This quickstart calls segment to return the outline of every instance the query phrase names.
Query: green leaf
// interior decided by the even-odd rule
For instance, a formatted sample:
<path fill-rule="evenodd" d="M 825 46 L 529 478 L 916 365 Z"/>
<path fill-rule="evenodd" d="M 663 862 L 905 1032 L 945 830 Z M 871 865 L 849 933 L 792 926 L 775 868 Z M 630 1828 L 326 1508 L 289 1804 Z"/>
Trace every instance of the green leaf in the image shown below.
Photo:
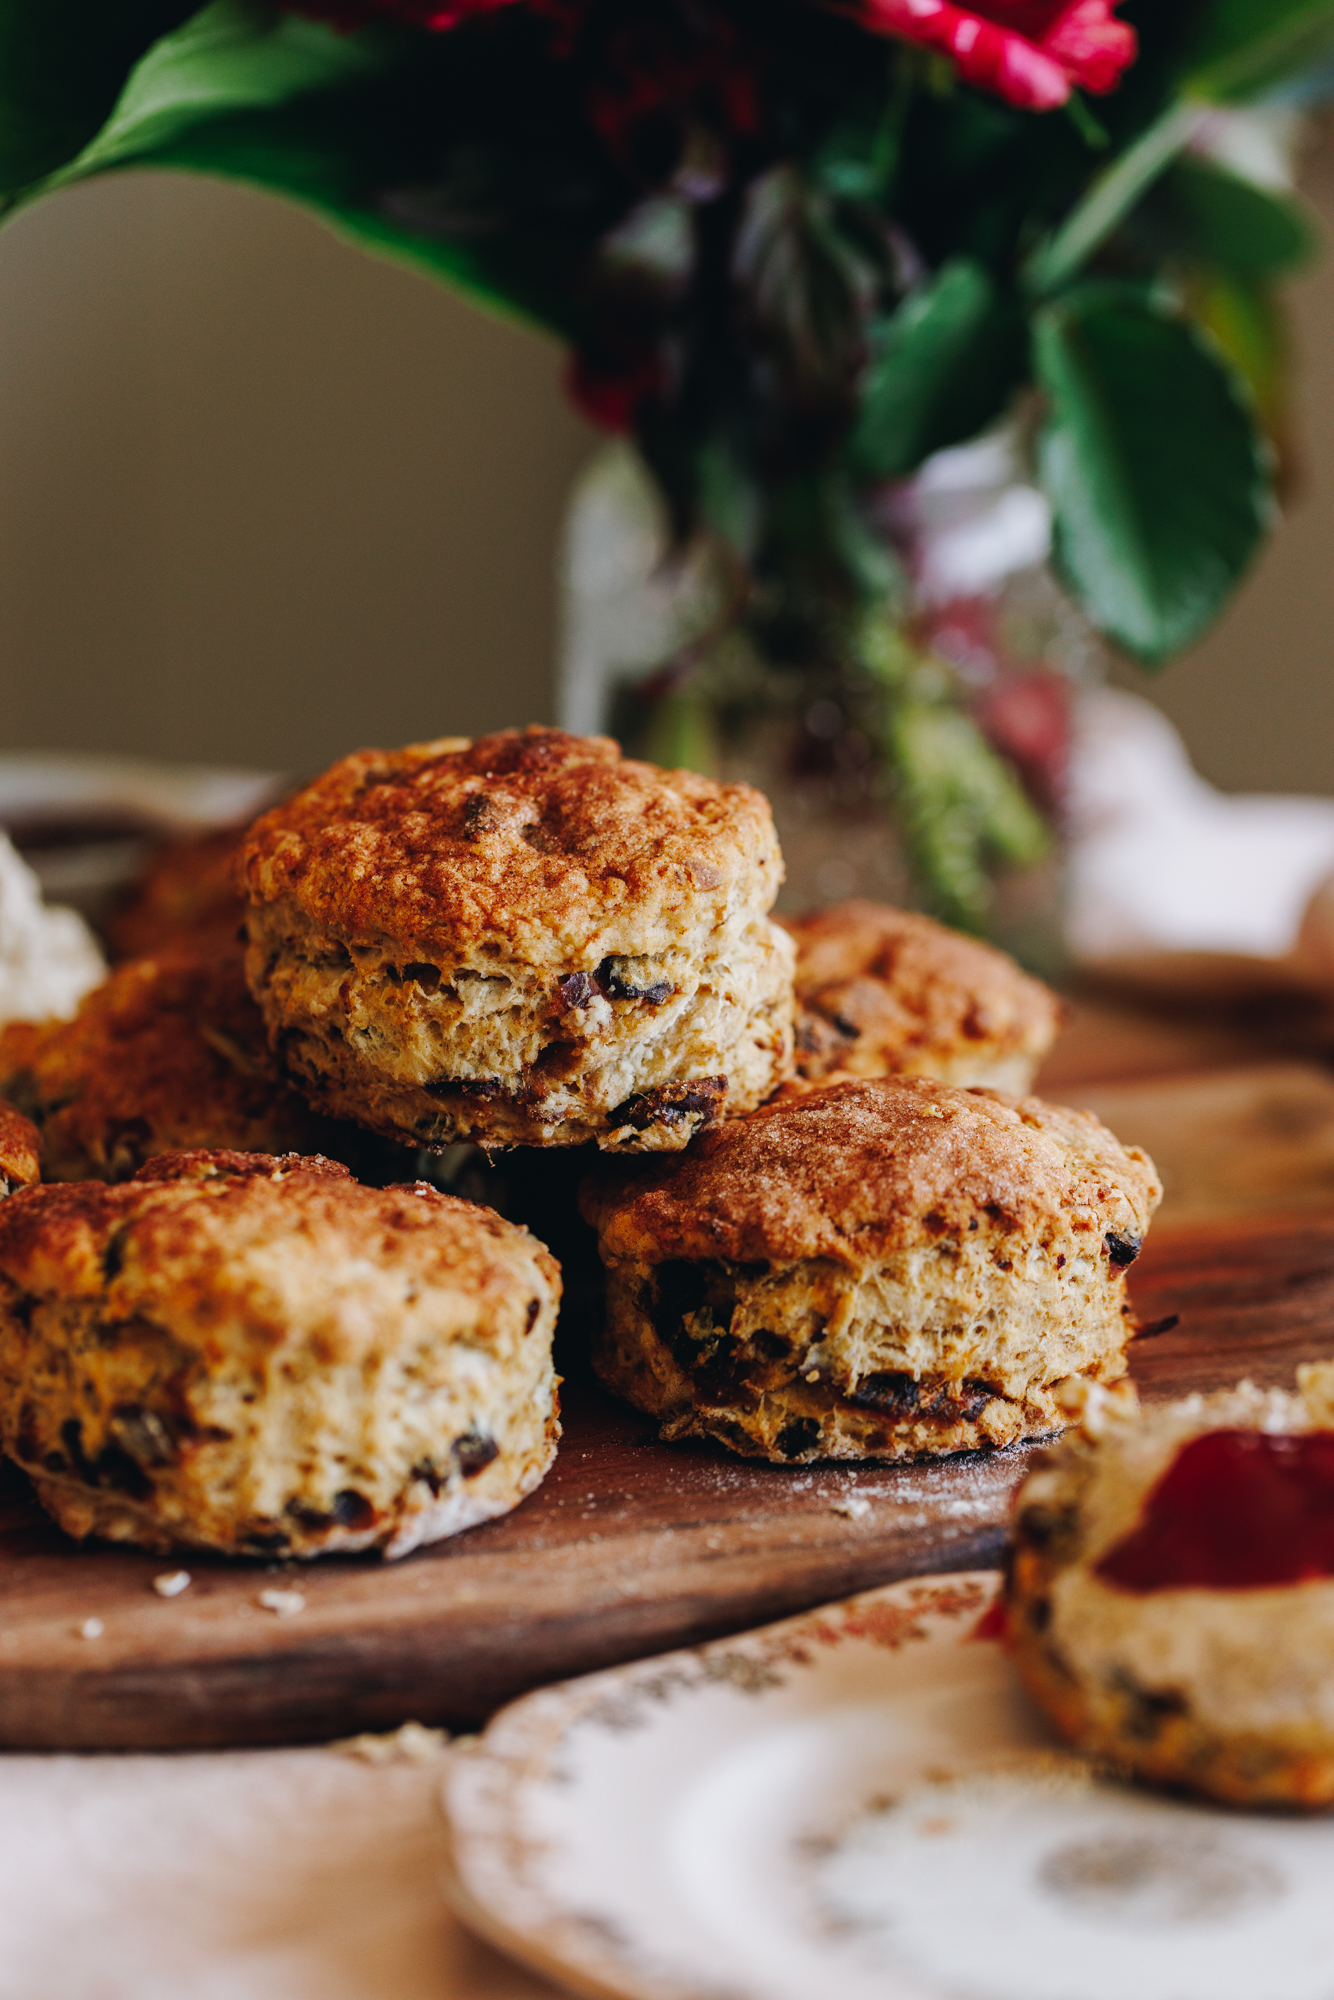
<path fill-rule="evenodd" d="M 1209 161 L 1193 157 L 1177 161 L 1164 179 L 1160 197 L 1178 254 L 1239 276 L 1264 277 L 1289 272 L 1312 259 L 1321 245 L 1317 227 L 1300 201 L 1254 184 Z"/>
<path fill-rule="evenodd" d="M 209 173 L 280 193 L 311 209 L 359 246 L 455 284 L 492 310 L 560 327 L 566 303 L 525 266 L 522 252 L 503 270 L 504 247 L 449 239 L 391 215 L 381 203 L 381 192 L 407 178 L 401 131 L 393 113 L 392 82 L 408 42 L 399 30 L 343 35 L 323 25 L 243 0 L 215 0 L 149 50 L 130 75 L 105 125 L 78 154 L 38 184 L 24 189 L 24 199 L 108 170 L 149 165 Z"/>
<path fill-rule="evenodd" d="M 1212 0 L 1201 11 L 1188 51 L 1184 88 L 1189 94 L 1215 101 L 1233 101 L 1252 97 L 1281 82 L 1319 58 L 1334 45 L 1334 0 Z"/>
<path fill-rule="evenodd" d="M 907 474 L 933 451 L 972 436 L 1003 408 L 1005 400 L 1022 376 L 1025 356 L 1018 318 L 981 265 L 965 258 L 946 263 L 927 284 L 908 296 L 880 333 L 863 383 L 860 411 L 849 448 L 854 469 L 864 479 L 883 480 Z"/>
<path fill-rule="evenodd" d="M 1033 253 L 1023 274 L 1028 291 L 1039 297 L 1051 294 L 1070 282 L 1156 183 L 1164 171 L 1196 135 L 1208 115 L 1205 106 L 1175 102 L 1095 179 L 1056 231 Z"/>
<path fill-rule="evenodd" d="M 397 47 L 391 39 L 374 35 L 346 36 L 312 21 L 275 14 L 243 0 L 215 0 L 176 32 L 161 39 L 134 69 L 107 123 L 73 160 L 48 178 L 51 187 L 114 168 L 165 157 L 173 146 L 200 125 L 237 112 L 270 111 L 306 94 L 381 74 L 388 68 Z"/>
<path fill-rule="evenodd" d="M 1034 358 L 1049 409 L 1040 444 L 1041 477 L 1054 509 L 1057 559 L 1096 624 L 1145 664 L 1160 662 L 1201 635 L 1245 570 L 1269 522 L 1268 462 L 1250 409 L 1225 363 L 1194 327 L 1159 310 L 1146 295 L 1126 286 L 1090 285 L 1042 309 L 1035 319 Z"/>
<path fill-rule="evenodd" d="M 0 0 L 0 197 L 11 196 L 64 164 L 94 138 L 116 105 L 129 73 L 160 36 L 181 25 L 196 9 L 199 0 Z"/>
<path fill-rule="evenodd" d="M 381 189 L 396 186 L 401 171 L 394 157 L 393 133 L 385 131 L 378 106 L 357 118 L 354 133 L 339 99 L 329 104 L 317 99 L 262 113 L 205 121 L 148 155 L 145 163 L 221 176 L 279 193 L 305 207 L 360 248 L 455 286 L 496 315 L 569 335 L 574 302 L 529 244 L 469 240 L 431 233 L 407 220 L 400 222 L 380 200 Z"/>

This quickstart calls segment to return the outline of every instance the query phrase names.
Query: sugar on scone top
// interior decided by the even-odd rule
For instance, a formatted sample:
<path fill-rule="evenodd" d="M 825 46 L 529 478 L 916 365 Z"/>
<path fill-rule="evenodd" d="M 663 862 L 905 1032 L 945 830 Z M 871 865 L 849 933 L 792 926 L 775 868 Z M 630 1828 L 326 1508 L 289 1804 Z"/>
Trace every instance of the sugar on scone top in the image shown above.
<path fill-rule="evenodd" d="M 491 1146 L 598 1144 L 621 1150 L 675 1150 L 720 1112 L 745 1111 L 763 1100 L 790 1067 L 793 946 L 768 918 L 783 872 L 769 804 L 756 790 L 623 758 L 612 741 L 533 729 L 351 755 L 250 830 L 240 865 L 249 905 L 248 977 L 275 1045 L 319 1108 L 412 1143 L 438 1147 L 469 1137 Z"/>

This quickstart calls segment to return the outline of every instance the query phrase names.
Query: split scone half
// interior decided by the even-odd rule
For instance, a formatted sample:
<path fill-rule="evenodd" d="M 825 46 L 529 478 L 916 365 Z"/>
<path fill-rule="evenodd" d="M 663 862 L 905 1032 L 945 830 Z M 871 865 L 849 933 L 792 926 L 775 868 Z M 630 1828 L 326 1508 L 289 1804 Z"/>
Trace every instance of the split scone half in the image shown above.
<path fill-rule="evenodd" d="M 528 1232 L 422 1184 L 372 1190 L 328 1160 L 198 1151 L 162 1157 L 119 1186 L 93 1181 L 29 1189 L 0 1204 L 0 1444 L 33 1478 L 39 1498 L 64 1530 L 164 1549 L 207 1548 L 240 1555 L 298 1556 L 375 1548 L 393 1557 L 512 1509 L 550 1469 L 559 1432 L 551 1346 L 561 1287 L 557 1264 Z"/>
<path fill-rule="evenodd" d="M 1061 1427 L 1057 1386 L 1073 1375 L 1109 1382 L 1122 1374 L 1133 1325 L 1124 1281 L 1162 1192 L 1149 1159 L 1119 1143 L 1091 1114 L 911 1078 L 832 1082 L 705 1133 L 684 1160 L 597 1170 L 583 1186 L 583 1213 L 596 1228 L 607 1275 L 607 1320 L 593 1359 L 604 1383 L 662 1421 L 665 1437 L 709 1436 L 744 1454 L 780 1460 L 914 1457 L 1006 1443 Z"/>
<path fill-rule="evenodd" d="M 0 1032 L 0 1096 L 30 1115 L 41 1131 L 47 1180 L 127 1179 L 149 1158 L 170 1151 L 219 1147 L 248 1151 L 330 1153 L 341 1136 L 331 1123 L 315 1115 L 288 1082 L 268 1049 L 264 1023 L 247 989 L 240 943 L 204 936 L 120 965 L 84 999 L 73 1019 L 11 1023 Z"/>
<path fill-rule="evenodd" d="M 252 827 L 242 854 L 250 939 L 248 975 L 274 1047 L 320 1109 L 410 1144 L 438 1149 L 467 1138 L 489 1147 L 587 1144 L 623 1151 L 679 1150 L 704 1123 L 758 1105 L 790 1071 L 793 945 L 767 917 L 783 875 L 769 804 L 758 791 L 622 758 L 612 741 L 534 729 L 353 755 Z"/>
<path fill-rule="evenodd" d="M 780 919 L 796 943 L 796 1068 L 800 1077 L 817 1081 L 833 1074 L 927 1076 L 961 1086 L 986 1086 L 1025 1095 L 1060 1029 L 1064 1008 L 1057 996 L 1001 951 L 918 914 L 855 899 L 800 917 Z"/>
<path fill-rule="evenodd" d="M 1250 1384 L 1141 1412 L 1129 1384 L 1088 1396 L 1081 1422 L 1026 1481 L 1017 1498 L 1006 1606 L 1008 1642 L 1031 1693 L 1066 1736 L 1081 1749 L 1150 1779 L 1242 1805 L 1328 1806 L 1334 1801 L 1334 1362 L 1300 1367 L 1296 1395 Z"/>

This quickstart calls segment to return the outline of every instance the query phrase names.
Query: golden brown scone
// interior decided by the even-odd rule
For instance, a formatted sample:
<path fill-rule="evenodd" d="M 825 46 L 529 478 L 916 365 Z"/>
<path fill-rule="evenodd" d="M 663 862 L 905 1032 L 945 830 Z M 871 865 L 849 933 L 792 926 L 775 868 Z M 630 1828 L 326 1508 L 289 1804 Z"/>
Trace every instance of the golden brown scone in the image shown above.
<path fill-rule="evenodd" d="M 47 1180 L 126 1179 L 154 1154 L 191 1147 L 228 1146 L 248 1150 L 329 1150 L 333 1128 L 312 1113 L 284 1080 L 267 1046 L 263 1023 L 246 986 L 241 946 L 204 942 L 197 948 L 187 945 L 120 966 L 86 998 L 71 1021 L 12 1024 L 0 1032 L 0 1094 L 34 1119 L 41 1132 Z"/>
<path fill-rule="evenodd" d="M 242 863 L 250 902 L 248 974 L 274 1044 L 320 1108 L 411 1144 L 439 1148 L 468 1137 L 488 1146 L 597 1144 L 620 1151 L 679 1150 L 703 1123 L 759 1104 L 790 1069 L 792 944 L 767 918 L 783 873 L 768 802 L 755 790 L 623 759 L 612 741 L 534 729 L 353 755 L 251 828 Z"/>
<path fill-rule="evenodd" d="M 0 1443 L 33 1477 L 42 1502 L 66 1531 L 168 1548 L 206 1547 L 234 1554 L 298 1556 L 376 1548 L 393 1557 L 511 1509 L 547 1472 L 559 1433 L 550 1347 L 560 1295 L 559 1266 L 528 1232 L 424 1185 L 367 1189 L 329 1160 L 206 1151 L 159 1158 L 128 1183 L 42 1186 L 0 1203 Z"/>
<path fill-rule="evenodd" d="M 1088 1394 L 1081 1421 L 1026 1481 L 1017 1498 L 1006 1605 L 1008 1641 L 1029 1689 L 1064 1734 L 1084 1750 L 1147 1778 L 1241 1805 L 1328 1806 L 1334 1797 L 1334 1363 L 1299 1368 L 1297 1394 L 1241 1386 L 1141 1412 L 1130 1384 Z"/>
<path fill-rule="evenodd" d="M 817 1081 L 833 1074 L 927 1076 L 961 1086 L 984 1085 L 1023 1095 L 1030 1089 L 1039 1064 L 1059 1032 L 1063 1009 L 1057 997 L 1000 951 L 918 914 L 858 899 L 803 916 L 779 918 L 797 942 L 796 1068 L 801 1077 Z"/>
<path fill-rule="evenodd" d="M 31 1121 L 9 1105 L 0 1103 L 0 1196 L 7 1195 L 21 1188 L 36 1184 L 41 1178 L 40 1135 Z"/>
<path fill-rule="evenodd" d="M 607 1267 L 608 1316 L 593 1358 L 603 1382 L 662 1421 L 665 1437 L 710 1436 L 744 1453 L 780 1460 L 907 1457 L 1010 1442 L 1060 1427 L 1055 1385 L 1076 1374 L 1110 1381 L 1124 1372 L 1131 1321 L 1124 1278 L 1162 1193 L 1148 1158 L 1124 1147 L 1090 1114 L 914 1078 L 833 1083 L 708 1131 L 681 1162 L 595 1171 L 585 1184 L 582 1203 Z"/>
<path fill-rule="evenodd" d="M 179 944 L 226 943 L 234 941 L 244 925 L 245 908 L 236 881 L 236 865 L 245 828 L 232 825 L 173 842 L 157 853 L 106 927 L 107 942 L 114 960 L 142 957 Z"/>

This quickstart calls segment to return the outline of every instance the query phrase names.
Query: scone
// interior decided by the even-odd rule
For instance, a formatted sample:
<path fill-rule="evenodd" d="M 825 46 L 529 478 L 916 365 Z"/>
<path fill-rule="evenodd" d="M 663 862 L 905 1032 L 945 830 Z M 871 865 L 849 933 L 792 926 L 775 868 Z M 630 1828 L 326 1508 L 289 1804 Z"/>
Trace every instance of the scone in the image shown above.
<path fill-rule="evenodd" d="M 607 1276 L 608 1318 L 593 1360 L 606 1385 L 662 1421 L 664 1437 L 709 1436 L 745 1454 L 779 1460 L 916 1457 L 1000 1444 L 1060 1428 L 1057 1386 L 1072 1375 L 1110 1381 L 1122 1374 L 1133 1325 L 1124 1281 L 1161 1194 L 1151 1163 L 1086 1113 L 915 1079 L 848 1080 L 787 1099 L 705 1133 L 684 1160 L 595 1170 L 583 1187 L 584 1216 L 597 1229 Z"/>
<path fill-rule="evenodd" d="M 621 1151 L 680 1150 L 701 1125 L 762 1102 L 791 1066 L 792 944 L 767 918 L 783 873 L 768 802 L 756 791 L 621 758 L 614 742 L 534 729 L 353 755 L 252 827 L 242 861 L 250 903 L 248 973 L 275 1047 L 321 1109 L 407 1143 L 438 1149 L 465 1138 L 492 1147 L 596 1143 Z"/>
<path fill-rule="evenodd" d="M 84 1000 L 74 1020 L 12 1024 L 0 1033 L 0 1095 L 32 1118 L 41 1131 L 47 1180 L 126 1179 L 155 1154 L 196 1146 L 266 1151 L 330 1151 L 332 1132 L 285 1081 L 267 1047 L 263 1023 L 246 987 L 241 946 L 205 940 L 120 966 Z"/>
<path fill-rule="evenodd" d="M 1334 1363 L 1299 1368 L 1297 1395 L 1251 1385 L 1140 1412 L 1129 1384 L 1090 1395 L 1081 1422 L 1026 1482 L 1017 1498 L 1006 1609 L 1009 1643 L 1031 1693 L 1077 1747 L 1143 1776 L 1242 1805 L 1334 1805 Z"/>
<path fill-rule="evenodd" d="M 559 1431 L 550 1347 L 560 1293 L 559 1266 L 528 1232 L 424 1185 L 370 1190 L 328 1160 L 199 1151 L 157 1159 L 130 1183 L 42 1186 L 0 1202 L 0 1443 L 33 1478 L 41 1501 L 65 1530 L 167 1549 L 209 1548 L 231 1554 L 301 1556 L 375 1548 L 393 1557 L 513 1508 L 550 1468 Z"/>
<path fill-rule="evenodd" d="M 805 916 L 780 918 L 796 942 L 796 1066 L 800 1076 L 817 1081 L 837 1072 L 869 1077 L 896 1074 L 931 1077 L 961 1086 L 985 1085 L 1022 1095 L 1030 1089 L 1039 1064 L 1059 1032 L 1063 1009 L 1057 997 L 1000 951 L 919 915 L 867 901 L 849 901 Z"/>
<path fill-rule="evenodd" d="M 159 850 L 112 916 L 107 926 L 107 942 L 116 960 L 142 957 L 182 943 L 228 943 L 236 939 L 244 923 L 244 906 L 236 884 L 235 870 L 244 828 L 238 824 L 177 840 Z"/>
<path fill-rule="evenodd" d="M 0 1198 L 25 1187 L 35 1185 L 41 1178 L 40 1135 L 31 1121 L 9 1105 L 0 1103 Z"/>

